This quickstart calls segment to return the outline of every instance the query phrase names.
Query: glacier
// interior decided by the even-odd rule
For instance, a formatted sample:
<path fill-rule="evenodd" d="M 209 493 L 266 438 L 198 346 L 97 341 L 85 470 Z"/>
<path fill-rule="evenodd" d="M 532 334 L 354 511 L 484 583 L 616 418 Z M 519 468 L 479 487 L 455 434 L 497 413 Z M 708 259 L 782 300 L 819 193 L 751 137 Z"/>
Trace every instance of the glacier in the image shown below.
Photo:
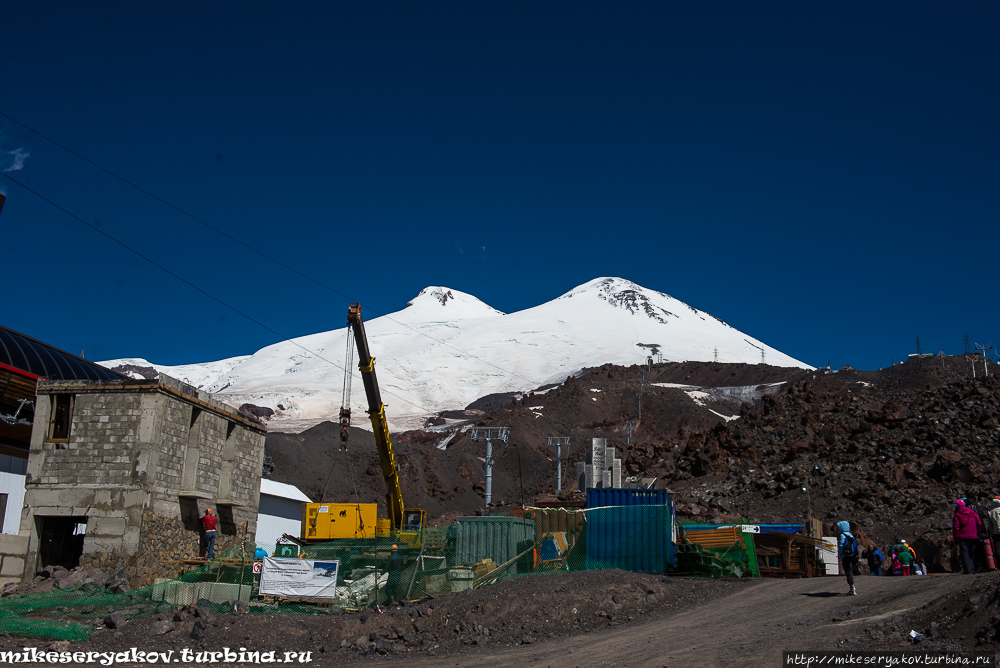
<path fill-rule="evenodd" d="M 767 365 L 812 368 L 714 317 L 666 294 L 643 287 L 622 278 L 602 276 L 538 306 L 506 314 L 461 291 L 439 286 L 426 287 L 400 311 L 366 320 L 365 326 L 391 428 L 417 427 L 424 416 L 446 410 L 459 410 L 481 397 L 491 393 L 524 392 L 558 382 L 584 368 L 609 363 L 626 365 L 646 363 L 648 355 L 668 361 L 713 361 L 728 363 L 760 363 L 762 349 Z M 276 343 L 249 355 L 211 362 L 169 366 L 152 364 L 138 357 L 99 362 L 110 369 L 125 364 L 152 368 L 214 394 L 219 400 L 237 406 L 246 402 L 275 409 L 272 429 L 284 422 L 304 426 L 337 416 L 342 396 L 347 336 L 345 308 L 345 327 Z M 363 415 L 367 407 L 359 371 L 353 370 L 352 414 Z"/>

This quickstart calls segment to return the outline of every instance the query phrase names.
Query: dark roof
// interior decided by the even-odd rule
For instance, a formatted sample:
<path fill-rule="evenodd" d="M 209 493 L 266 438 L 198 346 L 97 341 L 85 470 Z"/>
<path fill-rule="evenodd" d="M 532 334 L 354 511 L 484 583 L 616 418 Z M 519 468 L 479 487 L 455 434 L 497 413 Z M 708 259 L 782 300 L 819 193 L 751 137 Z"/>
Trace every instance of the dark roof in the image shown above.
<path fill-rule="evenodd" d="M 0 365 L 50 380 L 121 380 L 124 376 L 77 356 L 23 334 L 0 325 Z"/>

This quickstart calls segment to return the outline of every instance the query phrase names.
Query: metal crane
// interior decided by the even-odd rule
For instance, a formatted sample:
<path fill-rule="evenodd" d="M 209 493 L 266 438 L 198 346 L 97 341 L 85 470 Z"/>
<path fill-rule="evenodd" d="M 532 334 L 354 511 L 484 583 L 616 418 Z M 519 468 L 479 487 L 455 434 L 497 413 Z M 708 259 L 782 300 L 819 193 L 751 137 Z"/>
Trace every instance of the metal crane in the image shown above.
<path fill-rule="evenodd" d="M 369 350 L 359 303 L 350 304 L 348 315 L 348 331 L 343 400 L 339 415 L 341 449 L 346 453 L 351 423 L 351 386 L 354 346 L 358 354 L 358 367 L 362 376 L 368 403 L 368 412 L 372 426 L 383 478 L 386 485 L 386 506 L 389 518 L 377 518 L 377 503 L 330 503 L 326 501 L 326 492 L 336 469 L 331 469 L 320 503 L 305 504 L 303 508 L 301 538 L 295 541 L 302 544 L 341 539 L 369 539 L 374 536 L 392 538 L 394 542 L 410 546 L 421 545 L 425 516 L 424 509 L 405 507 L 392 443 L 375 372 L 374 359 Z"/>
<path fill-rule="evenodd" d="M 369 351 L 360 304 L 355 302 L 349 306 L 348 323 L 351 327 L 358 355 L 358 368 L 361 372 L 368 404 L 368 413 L 372 426 L 379 458 L 382 475 L 387 488 L 386 503 L 390 530 L 394 532 L 419 533 L 424 525 L 425 511 L 421 509 L 407 508 L 404 505 L 398 470 L 385 413 L 385 406 L 382 401 L 375 371 L 375 360 Z M 346 440 L 346 430 L 350 422 L 350 404 L 341 409 L 342 440 Z"/>

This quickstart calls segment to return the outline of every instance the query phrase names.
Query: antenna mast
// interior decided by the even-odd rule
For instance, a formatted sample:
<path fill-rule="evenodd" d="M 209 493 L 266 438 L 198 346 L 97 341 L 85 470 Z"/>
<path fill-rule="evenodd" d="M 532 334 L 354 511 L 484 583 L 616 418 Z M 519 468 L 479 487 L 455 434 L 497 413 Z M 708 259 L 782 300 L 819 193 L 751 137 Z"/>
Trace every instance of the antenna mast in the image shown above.
<path fill-rule="evenodd" d="M 568 453 L 568 450 L 570 442 L 570 437 L 547 437 L 547 447 L 557 447 L 557 485 L 556 490 L 557 494 L 561 492 L 562 469 L 561 464 L 562 460 L 561 451 L 562 446 L 566 445 Z"/>

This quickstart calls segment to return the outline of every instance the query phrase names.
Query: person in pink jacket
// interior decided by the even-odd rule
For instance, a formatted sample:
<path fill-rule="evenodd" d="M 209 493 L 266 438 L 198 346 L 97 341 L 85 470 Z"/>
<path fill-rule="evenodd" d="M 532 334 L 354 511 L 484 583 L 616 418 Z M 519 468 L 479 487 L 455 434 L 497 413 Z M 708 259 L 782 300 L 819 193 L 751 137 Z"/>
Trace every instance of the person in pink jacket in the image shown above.
<path fill-rule="evenodd" d="M 953 518 L 953 537 L 959 546 L 964 574 L 969 574 L 973 572 L 974 568 L 973 556 L 981 525 L 981 521 L 977 513 L 967 507 L 962 499 L 956 499 L 955 504 L 955 512 Z"/>

